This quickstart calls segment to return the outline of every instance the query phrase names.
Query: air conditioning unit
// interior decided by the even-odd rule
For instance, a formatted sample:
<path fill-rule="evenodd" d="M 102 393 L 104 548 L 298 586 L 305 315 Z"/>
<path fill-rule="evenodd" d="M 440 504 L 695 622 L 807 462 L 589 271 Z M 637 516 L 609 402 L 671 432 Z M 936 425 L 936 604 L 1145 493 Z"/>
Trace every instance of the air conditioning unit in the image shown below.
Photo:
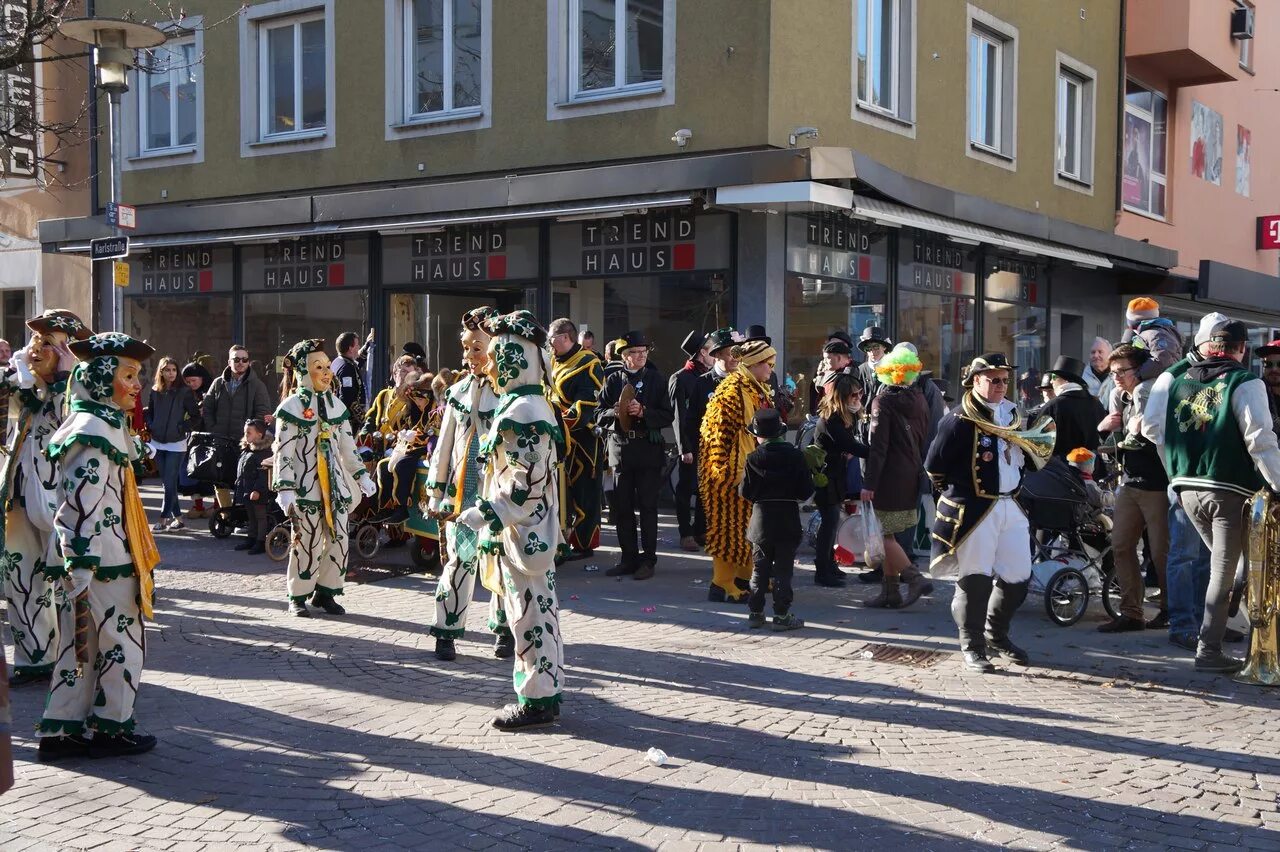
<path fill-rule="evenodd" d="M 1231 34 L 1233 39 L 1241 40 L 1254 38 L 1255 26 L 1255 10 L 1250 7 L 1238 7 L 1231 12 Z"/>

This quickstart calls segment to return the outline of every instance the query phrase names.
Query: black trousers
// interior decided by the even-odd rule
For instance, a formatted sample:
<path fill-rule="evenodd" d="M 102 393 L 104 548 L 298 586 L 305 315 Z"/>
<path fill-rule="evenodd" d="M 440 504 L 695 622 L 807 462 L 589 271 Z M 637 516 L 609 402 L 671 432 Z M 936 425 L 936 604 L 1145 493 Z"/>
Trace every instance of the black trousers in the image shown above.
<path fill-rule="evenodd" d="M 616 526 L 619 545 L 622 552 L 621 564 L 634 568 L 643 563 L 656 563 L 658 500 L 662 472 L 661 455 L 656 462 L 637 453 L 636 457 L 621 459 L 618 466 L 611 515 Z M 639 516 L 639 543 L 637 539 L 637 512 Z"/>
<path fill-rule="evenodd" d="M 820 523 L 815 542 L 815 579 L 828 579 L 836 577 L 838 569 L 835 562 L 834 551 L 835 541 L 840 521 L 840 506 L 836 504 L 819 506 Z"/>
<path fill-rule="evenodd" d="M 267 506 L 265 502 L 248 503 L 246 507 L 246 515 L 247 519 L 246 526 L 249 540 L 259 542 L 264 541 L 268 533 Z"/>
<path fill-rule="evenodd" d="M 780 542 L 752 543 L 753 567 L 747 606 L 751 612 L 763 612 L 769 585 L 772 579 L 774 614 L 780 616 L 788 613 L 794 597 L 792 583 L 796 551 L 799 544 L 799 540 L 788 540 Z"/>
<path fill-rule="evenodd" d="M 376 498 L 378 507 L 390 505 L 409 507 L 420 456 L 410 454 L 404 457 L 392 468 L 389 458 L 378 463 L 376 480 L 378 487 Z"/>
<path fill-rule="evenodd" d="M 698 496 L 696 457 L 694 462 L 687 464 L 681 461 L 678 465 L 678 477 L 675 490 L 677 521 L 681 538 L 692 536 L 699 537 L 705 535 L 705 516 L 701 502 Z"/>

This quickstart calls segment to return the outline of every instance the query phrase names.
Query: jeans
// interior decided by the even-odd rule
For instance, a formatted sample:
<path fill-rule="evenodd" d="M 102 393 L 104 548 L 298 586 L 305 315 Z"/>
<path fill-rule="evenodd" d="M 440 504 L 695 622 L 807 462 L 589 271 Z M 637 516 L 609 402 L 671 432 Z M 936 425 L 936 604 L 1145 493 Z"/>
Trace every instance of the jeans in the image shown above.
<path fill-rule="evenodd" d="M 835 540 L 840 522 L 840 504 L 819 505 L 820 524 L 816 535 L 815 548 L 815 575 L 817 579 L 827 579 L 836 577 L 837 568 L 834 557 Z"/>
<path fill-rule="evenodd" d="M 1220 655 L 1227 622 L 1228 598 L 1233 585 L 1243 546 L 1243 511 L 1247 498 L 1232 491 L 1188 490 L 1182 492 L 1182 500 L 1188 516 L 1202 539 L 1210 546 L 1209 581 L 1205 596 L 1204 618 L 1200 630 L 1197 658 L 1212 658 Z"/>
<path fill-rule="evenodd" d="M 1166 569 L 1169 549 L 1168 511 L 1169 503 L 1166 490 L 1142 490 L 1125 484 L 1116 493 L 1112 539 L 1116 572 L 1122 595 L 1120 607 L 1122 615 L 1137 620 L 1145 620 L 1143 605 L 1145 587 L 1137 555 L 1137 547 L 1145 528 L 1147 533 L 1148 553 L 1153 561 L 1161 589 L 1167 589 Z M 1161 607 L 1167 607 L 1167 592 Z"/>
<path fill-rule="evenodd" d="M 175 518 L 180 514 L 178 491 L 178 480 L 184 457 L 184 453 L 171 451 L 157 450 L 155 457 L 155 461 L 163 482 L 164 494 L 161 517 L 166 519 Z"/>
<path fill-rule="evenodd" d="M 1210 574 L 1210 551 L 1195 529 L 1182 506 L 1176 503 L 1170 507 L 1168 516 L 1169 544 L 1167 567 L 1167 601 L 1170 635 L 1199 633 Z"/>
<path fill-rule="evenodd" d="M 787 614 L 793 600 L 792 578 L 798 541 L 792 541 L 757 543 L 752 543 L 753 563 L 754 567 L 750 582 L 750 591 L 747 602 L 750 612 L 762 613 L 771 579 L 774 614 L 781 617 Z"/>

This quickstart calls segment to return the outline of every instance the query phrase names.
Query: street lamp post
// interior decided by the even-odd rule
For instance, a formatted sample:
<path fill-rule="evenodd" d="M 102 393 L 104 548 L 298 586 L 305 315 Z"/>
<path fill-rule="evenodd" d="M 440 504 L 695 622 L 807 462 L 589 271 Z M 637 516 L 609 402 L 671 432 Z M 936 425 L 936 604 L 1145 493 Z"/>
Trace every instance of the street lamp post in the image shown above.
<path fill-rule="evenodd" d="M 110 143 L 110 163 L 109 200 L 117 205 L 121 201 L 122 163 L 123 158 L 120 119 L 121 96 L 128 91 L 128 71 L 136 65 L 135 50 L 159 46 L 168 38 L 164 32 L 147 24 L 108 18 L 69 19 L 61 24 L 59 31 L 63 36 L 94 47 L 95 80 L 98 87 L 106 91 L 109 97 L 108 128 Z M 112 330 L 123 331 L 123 299 L 118 287 L 112 286 Z M 118 219 L 113 232 L 119 236 Z"/>

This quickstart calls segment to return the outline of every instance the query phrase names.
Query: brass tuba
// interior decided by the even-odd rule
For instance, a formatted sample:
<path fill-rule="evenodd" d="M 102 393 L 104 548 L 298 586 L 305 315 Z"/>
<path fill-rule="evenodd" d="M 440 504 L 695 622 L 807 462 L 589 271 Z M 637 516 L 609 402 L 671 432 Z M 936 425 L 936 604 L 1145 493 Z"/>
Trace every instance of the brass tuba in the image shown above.
<path fill-rule="evenodd" d="M 1265 686 L 1280 686 L 1280 643 L 1278 639 L 1280 607 L 1280 501 L 1266 488 L 1254 495 L 1248 506 L 1246 521 L 1246 609 L 1251 626 L 1251 644 L 1245 668 L 1234 677 L 1237 682 Z"/>
<path fill-rule="evenodd" d="M 972 421 L 981 432 L 1006 441 L 1024 451 L 1033 467 L 1038 470 L 1044 467 L 1051 457 L 1056 442 L 1055 425 L 1051 418 L 1043 418 L 1024 431 L 1009 427 L 1002 427 L 975 418 L 963 417 Z"/>

